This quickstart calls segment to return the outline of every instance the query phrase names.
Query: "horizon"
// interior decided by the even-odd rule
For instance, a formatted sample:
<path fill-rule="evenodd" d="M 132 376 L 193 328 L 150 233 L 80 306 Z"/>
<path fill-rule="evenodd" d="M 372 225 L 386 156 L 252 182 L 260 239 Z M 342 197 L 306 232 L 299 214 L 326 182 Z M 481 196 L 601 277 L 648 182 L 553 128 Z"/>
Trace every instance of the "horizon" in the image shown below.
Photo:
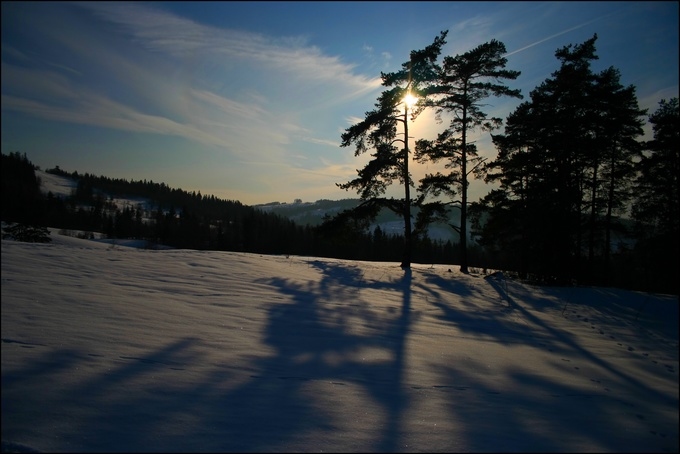
<path fill-rule="evenodd" d="M 507 69 L 522 71 L 517 80 L 507 85 L 520 89 L 524 98 L 559 67 L 554 51 L 568 45 L 581 43 L 597 34 L 595 72 L 613 66 L 621 71 L 621 84 L 635 86 L 640 107 L 652 113 L 660 100 L 678 97 L 678 4 L 674 2 L 363 2 L 359 3 L 258 2 L 46 3 L 2 2 L 2 110 L 0 151 L 25 153 L 38 167 L 127 179 L 161 181 L 170 186 L 252 206 L 280 202 L 354 199 L 360 195 L 335 187 L 356 177 L 356 171 L 366 163 L 369 156 L 354 157 L 354 148 L 340 148 L 340 134 L 372 108 L 381 90 L 379 73 L 398 70 L 411 52 L 429 45 L 441 30 L 450 30 L 441 56 L 460 54 L 494 38 L 506 44 Z M 409 126 L 413 139 L 430 138 L 442 129 L 425 114 Z M 505 118 L 523 100 L 490 98 L 487 113 Z M 473 135 L 482 156 L 493 158 L 497 154 L 487 132 Z M 485 195 L 492 187 L 476 179 L 470 185 L 470 201 Z M 414 179 L 423 176 L 427 166 L 413 165 Z M 398 184 L 386 196 L 400 195 Z"/>
<path fill-rule="evenodd" d="M 274 200 L 259 204 L 249 205 L 235 199 L 225 199 L 213 194 L 203 194 L 201 191 L 201 197 L 207 197 L 214 196 L 218 199 L 233 202 L 240 202 L 242 205 L 255 207 L 264 206 L 282 205 L 313 204 L 322 201 L 338 202 L 346 200 L 360 200 L 359 197 L 347 197 L 340 199 L 328 199 L 306 200 L 296 199 L 292 201 L 284 201 Z M 35 171 L 51 175 L 55 178 L 62 178 L 72 180 L 71 174 L 76 172 L 80 175 L 84 175 L 88 172 L 82 172 L 77 169 L 70 170 L 63 169 L 58 165 L 51 168 L 45 169 L 41 167 Z M 56 196 L 62 196 L 67 197 L 71 195 L 70 190 L 76 187 L 59 188 L 50 183 L 46 183 L 43 178 L 41 186 L 45 192 L 51 192 Z M 163 184 L 173 190 L 183 191 L 189 193 L 193 192 L 180 187 L 174 187 L 169 185 L 163 181 L 156 181 L 144 178 L 138 179 L 132 179 L 122 177 L 118 178 L 130 182 L 139 182 L 144 181 L 155 184 Z M 70 176 L 63 176 L 54 174 L 50 172 L 58 167 L 60 171 L 66 172 Z M 89 174 L 96 177 L 114 179 L 106 175 L 99 175 Z M 31 163 L 30 156 L 26 156 Z M 37 175 L 40 179 L 42 175 Z M 196 191 L 197 195 L 200 192 Z"/>

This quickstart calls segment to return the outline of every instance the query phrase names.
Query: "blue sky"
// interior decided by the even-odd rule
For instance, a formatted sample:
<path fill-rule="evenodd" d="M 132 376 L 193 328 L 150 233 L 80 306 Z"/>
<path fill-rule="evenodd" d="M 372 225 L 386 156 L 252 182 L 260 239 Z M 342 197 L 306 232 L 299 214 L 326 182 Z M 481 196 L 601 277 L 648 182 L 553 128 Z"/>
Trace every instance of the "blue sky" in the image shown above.
<path fill-rule="evenodd" d="M 449 30 L 443 55 L 458 55 L 494 38 L 507 45 L 508 68 L 523 72 L 511 85 L 527 95 L 560 66 L 553 53 L 564 45 L 581 43 L 598 33 L 596 70 L 618 67 L 624 85 L 635 84 L 640 106 L 654 111 L 660 99 L 678 97 L 678 2 L 203 2 L 39 3 L 2 1 L 2 117 L 1 152 L 24 151 L 35 165 L 135 180 L 145 179 L 248 204 L 357 197 L 334 186 L 354 178 L 370 157 L 355 157 L 353 148 L 340 148 L 340 134 L 372 108 L 381 90 L 379 73 L 398 70 L 411 51 L 430 45 L 441 30 Z M 411 137 L 432 139 L 441 128 L 425 113 L 409 128 Z M 522 101 L 491 98 L 486 112 L 504 118 Z M 496 152 L 487 133 L 475 135 L 481 154 L 493 158 Z M 472 200 L 487 193 L 490 188 L 480 181 L 471 186 Z M 434 170 L 433 166 L 412 165 L 415 178 Z M 391 194 L 402 194 L 397 186 Z"/>

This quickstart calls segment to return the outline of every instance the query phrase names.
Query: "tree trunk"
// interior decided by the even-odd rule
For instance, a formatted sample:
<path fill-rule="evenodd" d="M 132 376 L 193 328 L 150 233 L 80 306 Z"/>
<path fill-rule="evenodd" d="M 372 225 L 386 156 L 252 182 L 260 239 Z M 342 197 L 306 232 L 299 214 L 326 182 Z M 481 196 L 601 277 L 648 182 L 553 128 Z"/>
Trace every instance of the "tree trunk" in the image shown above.
<path fill-rule="evenodd" d="M 614 190 L 615 182 L 614 177 L 615 173 L 614 170 L 615 166 L 614 159 L 612 155 L 611 168 L 611 174 L 609 184 L 606 219 L 605 222 L 605 233 L 604 256 L 604 269 L 605 283 L 609 285 L 610 273 L 610 259 L 611 237 L 611 230 L 612 208 L 614 200 Z"/>
<path fill-rule="evenodd" d="M 468 184 L 467 175 L 467 144 L 466 140 L 467 124 L 467 106 L 464 106 L 462 113 L 462 139 L 461 162 L 462 193 L 461 200 L 460 248 L 461 259 L 460 272 L 468 274 L 467 244 L 467 188 Z M 467 90 L 464 90 L 464 100 L 467 96 Z"/>
<path fill-rule="evenodd" d="M 404 112 L 404 157 L 403 174 L 405 190 L 404 211 L 403 215 L 404 219 L 404 257 L 400 267 L 407 269 L 410 268 L 411 260 L 411 253 L 412 243 L 411 238 L 412 234 L 411 229 L 411 211 L 410 190 L 409 169 L 408 165 L 409 161 L 408 132 L 408 105 L 404 103 L 405 107 Z"/>

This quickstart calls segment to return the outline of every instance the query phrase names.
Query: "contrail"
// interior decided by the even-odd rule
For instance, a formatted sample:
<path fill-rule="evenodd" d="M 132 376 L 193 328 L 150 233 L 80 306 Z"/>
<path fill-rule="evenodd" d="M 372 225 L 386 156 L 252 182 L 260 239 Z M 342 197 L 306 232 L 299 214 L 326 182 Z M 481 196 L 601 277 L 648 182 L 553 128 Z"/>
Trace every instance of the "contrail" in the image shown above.
<path fill-rule="evenodd" d="M 563 35 L 572 31 L 583 27 L 592 23 L 613 15 L 618 13 L 611 13 L 591 20 L 557 33 L 545 38 L 535 42 L 517 50 L 511 52 L 504 55 L 504 57 L 510 56 L 530 48 L 549 40 L 559 36 Z"/>

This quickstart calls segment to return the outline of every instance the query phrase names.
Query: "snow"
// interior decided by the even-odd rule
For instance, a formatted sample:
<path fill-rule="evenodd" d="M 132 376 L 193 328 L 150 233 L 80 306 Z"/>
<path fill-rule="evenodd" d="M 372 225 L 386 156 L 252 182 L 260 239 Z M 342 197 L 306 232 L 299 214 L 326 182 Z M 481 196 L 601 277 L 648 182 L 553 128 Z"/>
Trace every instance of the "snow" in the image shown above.
<path fill-rule="evenodd" d="M 360 262 L 305 257 L 188 250 L 149 250 L 58 235 L 53 229 L 51 244 L 34 244 L 2 240 L 2 449 L 68 452 L 156 451 L 161 452 L 237 451 L 276 452 L 478 452 L 483 451 L 678 452 L 678 297 L 603 288 L 534 287 L 497 276 L 465 275 L 448 266 L 414 265 L 409 273 L 392 263 Z"/>
<path fill-rule="evenodd" d="M 42 170 L 36 170 L 35 173 L 40 180 L 41 193 L 48 194 L 50 191 L 56 197 L 64 198 L 69 197 L 75 193 L 78 184 L 78 180 L 68 177 L 52 174 Z M 127 207 L 134 208 L 138 207 L 145 211 L 147 216 L 146 220 L 148 220 L 149 213 L 154 207 L 152 202 L 148 199 L 141 197 L 129 196 L 123 197 L 102 193 L 106 200 L 112 203 L 118 209 L 122 210 Z M 90 209 L 90 205 L 79 205 L 86 209 Z"/>
<path fill-rule="evenodd" d="M 56 197 L 67 197 L 72 195 L 77 188 L 77 180 L 59 175 L 52 174 L 41 170 L 35 170 L 36 177 L 40 179 L 41 187 L 42 192 L 46 194 L 50 192 Z"/>

